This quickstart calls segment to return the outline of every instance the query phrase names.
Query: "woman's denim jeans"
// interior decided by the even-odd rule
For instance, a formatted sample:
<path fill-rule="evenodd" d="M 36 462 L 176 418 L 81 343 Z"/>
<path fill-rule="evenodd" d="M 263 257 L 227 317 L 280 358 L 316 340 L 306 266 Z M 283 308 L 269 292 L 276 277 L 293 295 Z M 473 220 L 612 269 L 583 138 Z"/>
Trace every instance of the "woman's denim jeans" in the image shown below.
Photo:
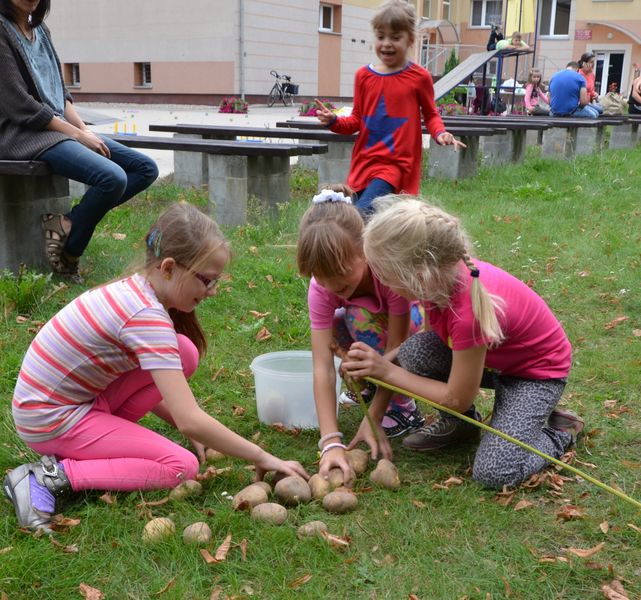
<path fill-rule="evenodd" d="M 143 154 L 122 145 L 107 138 L 102 138 L 112 154 L 110 159 L 103 156 L 74 140 L 65 140 L 41 153 L 37 159 L 47 162 L 54 173 L 86 184 L 90 187 L 76 206 L 66 215 L 72 222 L 72 229 L 64 250 L 70 255 L 76 257 L 81 256 L 89 243 L 96 226 L 109 210 L 125 202 L 151 185 L 158 176 L 158 169 L 155 162 Z"/>

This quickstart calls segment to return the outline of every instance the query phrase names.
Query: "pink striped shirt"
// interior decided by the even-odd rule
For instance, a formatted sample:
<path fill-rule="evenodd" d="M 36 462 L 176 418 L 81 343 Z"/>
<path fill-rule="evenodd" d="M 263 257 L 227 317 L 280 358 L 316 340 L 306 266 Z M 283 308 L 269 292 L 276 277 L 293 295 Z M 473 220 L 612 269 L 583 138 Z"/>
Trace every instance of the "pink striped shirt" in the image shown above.
<path fill-rule="evenodd" d="M 138 274 L 86 292 L 71 302 L 51 319 L 37 334 L 26 353 L 15 388 L 13 400 L 13 415 L 19 436 L 26 441 L 38 442 L 52 439 L 69 430 L 92 408 L 94 398 L 122 375 L 134 369 L 182 369 L 176 334 L 170 317 L 143 276 Z"/>

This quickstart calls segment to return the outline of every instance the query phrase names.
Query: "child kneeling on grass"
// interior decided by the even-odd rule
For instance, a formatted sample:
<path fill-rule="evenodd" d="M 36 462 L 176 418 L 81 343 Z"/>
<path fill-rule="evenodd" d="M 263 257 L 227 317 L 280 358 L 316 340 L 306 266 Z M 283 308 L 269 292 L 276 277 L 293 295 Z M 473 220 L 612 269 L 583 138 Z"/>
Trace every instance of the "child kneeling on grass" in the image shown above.
<path fill-rule="evenodd" d="M 543 299 L 524 283 L 494 265 L 473 258 L 470 254 L 470 244 L 456 217 L 413 197 L 386 196 L 378 200 L 376 212 L 367 226 L 363 237 L 365 255 L 372 270 L 382 283 L 409 300 L 421 300 L 432 330 L 415 334 L 400 346 L 394 363 L 359 341 L 352 345 L 343 366 L 354 377 L 370 376 L 404 389 L 480 421 L 474 402 L 481 386 L 496 390 L 491 426 L 555 458 L 560 457 L 576 439 L 585 424 L 574 412 L 556 409 L 566 383 L 571 363 L 571 346 L 563 328 Z M 546 460 L 492 433 L 483 436 L 474 460 L 473 478 L 488 487 L 516 486 L 547 465 Z M 450 414 L 440 413 L 439 418 L 403 440 L 403 446 L 417 451 L 430 452 L 475 438 L 480 429 Z M 384 436 L 378 435 L 378 446 L 367 421 L 363 421 L 350 447 L 362 440 L 383 457 L 391 458 L 391 447 Z M 386 405 L 375 398 L 369 411 L 375 423 L 380 423 Z"/>
<path fill-rule="evenodd" d="M 186 379 L 192 375 L 206 349 L 206 340 L 194 310 L 202 301 L 216 293 L 215 286 L 230 258 L 230 247 L 216 223 L 190 204 L 180 203 L 167 208 L 146 235 L 146 259 L 144 268 L 132 275 L 83 293 L 59 312 L 40 330 L 25 355 L 14 392 L 13 415 L 19 437 L 43 457 L 38 463 L 25 464 L 11 471 L 4 480 L 4 492 L 14 505 L 20 526 L 47 531 L 57 498 L 70 491 L 91 489 L 124 491 L 172 488 L 197 474 L 199 463 L 195 455 L 176 443 L 136 423 L 151 410 L 190 438 L 202 461 L 205 446 L 255 463 L 259 481 L 268 470 L 308 476 L 299 462 L 281 460 L 228 429 L 198 406 Z"/>
<path fill-rule="evenodd" d="M 342 442 L 343 435 L 337 426 L 334 359 L 331 347 L 333 339 L 346 349 L 355 341 L 360 341 L 381 354 L 394 351 L 409 335 L 422 329 L 424 319 L 418 302 L 412 304 L 380 282 L 369 268 L 363 252 L 362 239 L 364 224 L 362 216 L 352 204 L 347 187 L 338 185 L 331 189 L 323 189 L 314 199 L 312 205 L 301 219 L 297 251 L 297 261 L 300 274 L 311 278 L 308 293 L 308 302 L 311 331 L 314 397 L 320 426 L 321 439 L 318 446 L 321 451 L 320 472 L 324 477 L 333 466 L 341 468 L 348 483 L 353 475 L 346 459 Z M 392 395 L 381 387 L 373 396 L 381 398 L 386 408 L 382 417 L 383 435 L 390 438 L 402 436 L 424 425 L 424 419 L 413 400 L 399 394 Z"/>

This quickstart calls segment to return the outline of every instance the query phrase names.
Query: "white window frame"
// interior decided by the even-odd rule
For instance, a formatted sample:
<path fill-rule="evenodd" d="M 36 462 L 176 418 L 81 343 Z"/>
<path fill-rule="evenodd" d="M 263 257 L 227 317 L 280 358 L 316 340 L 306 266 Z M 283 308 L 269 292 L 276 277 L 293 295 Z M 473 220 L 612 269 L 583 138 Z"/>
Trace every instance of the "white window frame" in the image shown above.
<path fill-rule="evenodd" d="M 553 33 L 555 26 L 556 18 L 557 0 L 551 0 L 552 4 L 552 7 L 550 19 L 550 27 L 548 33 L 543 33 L 539 31 L 539 37 L 543 39 L 569 39 L 570 32 L 572 25 L 572 19 L 571 17 L 573 0 L 570 0 L 570 16 L 568 24 L 568 32 L 564 34 L 557 34 Z M 541 14 L 543 10 L 543 4 L 540 2 L 539 7 L 538 23 L 541 23 Z"/>
<path fill-rule="evenodd" d="M 487 2 L 491 0 L 471 0 L 470 5 L 470 10 L 469 29 L 488 29 L 492 26 L 492 22 L 487 23 Z M 480 26 L 473 23 L 473 14 L 474 2 L 479 2 L 477 1 L 482 1 L 481 22 Z M 502 19 L 503 11 L 503 0 L 499 0 L 501 1 L 501 9 L 499 17 L 499 21 L 503 20 Z"/>
<path fill-rule="evenodd" d="M 451 20 L 451 15 L 452 1 L 454 0 L 442 0 L 442 18 L 446 20 Z M 446 14 L 446 6 L 447 8 L 447 17 Z"/>
<path fill-rule="evenodd" d="M 79 63 L 70 63 L 70 76 L 71 80 L 70 85 L 74 87 L 80 87 L 81 84 L 80 79 L 80 70 Z"/>
<path fill-rule="evenodd" d="M 424 0 L 423 3 L 423 12 L 422 17 L 425 18 L 431 18 L 432 8 L 432 4 L 433 6 L 432 0 Z M 425 4 L 429 5 L 428 6 L 428 11 L 426 15 L 425 11 Z"/>
<path fill-rule="evenodd" d="M 334 6 L 329 4 L 323 4 L 322 2 L 319 6 L 319 31 L 324 32 L 334 32 L 334 19 L 335 15 Z M 325 10 L 329 10 L 330 16 L 330 27 L 328 28 L 323 26 L 324 20 L 323 16 Z"/>

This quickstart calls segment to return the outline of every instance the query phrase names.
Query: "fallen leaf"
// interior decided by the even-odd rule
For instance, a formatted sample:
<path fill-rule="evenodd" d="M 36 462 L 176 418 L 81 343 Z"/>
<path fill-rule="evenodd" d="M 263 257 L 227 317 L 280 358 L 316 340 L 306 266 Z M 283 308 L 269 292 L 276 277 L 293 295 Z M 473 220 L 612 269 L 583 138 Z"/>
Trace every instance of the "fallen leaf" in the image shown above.
<path fill-rule="evenodd" d="M 579 273 L 578 271 L 578 276 L 581 277 L 586 277 L 590 275 L 590 272 L 588 271 L 580 271 Z"/>
<path fill-rule="evenodd" d="M 459 485 L 463 484 L 463 480 L 457 477 L 453 476 L 449 478 L 443 484 L 448 487 L 455 485 Z"/>
<path fill-rule="evenodd" d="M 641 533 L 641 528 L 631 523 L 626 524 L 631 528 L 639 533 Z"/>
<path fill-rule="evenodd" d="M 113 496 L 108 492 L 106 492 L 106 493 L 100 496 L 99 499 L 100 500 L 109 505 L 112 505 L 116 503 L 116 498 Z"/>
<path fill-rule="evenodd" d="M 246 410 L 244 407 L 233 405 L 232 407 L 234 416 L 241 416 L 245 414 Z"/>
<path fill-rule="evenodd" d="M 412 500 L 412 504 L 418 508 L 425 508 L 426 506 L 426 504 L 420 501 L 416 500 Z"/>
<path fill-rule="evenodd" d="M 344 549 L 348 547 L 351 540 L 348 536 L 343 537 L 337 536 L 324 531 L 320 533 L 324 539 L 329 543 L 329 545 L 335 548 Z"/>
<path fill-rule="evenodd" d="M 105 596 L 104 596 L 103 592 L 84 583 L 79 584 L 79 590 L 83 597 L 87 600 L 103 600 Z"/>
<path fill-rule="evenodd" d="M 148 507 L 152 507 L 159 506 L 166 504 L 170 500 L 169 496 L 164 498 L 156 501 L 146 501 L 144 500 L 140 503 L 135 506 L 139 509 L 144 509 Z"/>
<path fill-rule="evenodd" d="M 259 312 L 254 310 L 250 310 L 249 312 L 254 318 L 258 319 L 263 318 L 271 314 L 270 312 Z"/>
<path fill-rule="evenodd" d="M 508 597 L 508 599 L 511 595 L 511 589 L 510 585 L 508 581 L 505 577 L 501 577 L 502 580 L 504 584 L 505 592 L 505 597 Z"/>
<path fill-rule="evenodd" d="M 265 278 L 268 282 L 273 283 L 274 281 L 274 279 L 272 275 L 266 275 Z"/>
<path fill-rule="evenodd" d="M 601 531 L 605 534 L 607 534 L 609 530 L 609 525 L 608 521 L 604 521 L 598 525 Z"/>
<path fill-rule="evenodd" d="M 253 281 L 248 281 L 247 285 L 249 289 L 253 289 L 257 287 L 257 284 Z"/>
<path fill-rule="evenodd" d="M 523 499 L 522 499 L 514 506 L 514 510 L 517 511 L 522 510 L 529 507 L 534 505 L 534 503 L 530 501 Z"/>
<path fill-rule="evenodd" d="M 21 324 L 22 324 L 28 321 L 28 318 L 20 315 L 19 314 L 16 318 L 16 323 Z"/>
<path fill-rule="evenodd" d="M 495 501 L 502 506 L 508 506 L 512 501 L 516 493 L 516 490 L 511 490 L 505 485 L 500 493 L 499 491 L 495 496 Z"/>
<path fill-rule="evenodd" d="M 408 598 L 408 600 L 419 600 L 419 598 L 418 596 L 414 594 L 410 594 Z"/>
<path fill-rule="evenodd" d="M 632 331 L 632 335 L 636 337 L 641 337 L 641 329 L 633 329 Z"/>
<path fill-rule="evenodd" d="M 575 519 L 580 519 L 584 517 L 584 510 L 574 505 L 568 504 L 561 508 L 556 514 L 557 519 L 561 519 L 565 521 L 569 521 Z"/>
<path fill-rule="evenodd" d="M 127 234 L 121 233 L 112 233 L 111 235 L 113 239 L 118 240 L 123 240 L 127 238 Z"/>
<path fill-rule="evenodd" d="M 608 330 L 612 329 L 621 323 L 624 322 L 630 318 L 627 316 L 619 316 L 611 321 L 605 325 L 604 324 L 604 329 Z"/>
<path fill-rule="evenodd" d="M 166 592 L 174 583 L 176 579 L 176 576 L 172 577 L 167 583 L 161 590 L 156 593 L 156 596 L 159 596 Z"/>
<path fill-rule="evenodd" d="M 245 538 L 243 538 L 239 545 L 240 548 L 242 561 L 246 561 L 247 552 L 248 540 Z"/>
<path fill-rule="evenodd" d="M 615 579 L 609 584 L 603 584 L 600 589 L 603 591 L 604 595 L 607 600 L 629 600 L 627 593 L 620 582 Z"/>
<path fill-rule="evenodd" d="M 210 553 L 208 550 L 204 549 L 200 549 L 200 552 L 203 558 L 207 564 L 213 564 L 218 562 Z"/>
<path fill-rule="evenodd" d="M 216 380 L 224 370 L 224 368 L 225 367 L 221 366 L 212 377 L 210 381 L 215 382 Z"/>
<path fill-rule="evenodd" d="M 203 481 L 211 479 L 217 476 L 222 473 L 230 471 L 233 468 L 230 466 L 221 468 L 217 468 L 213 466 L 209 466 L 203 472 L 196 475 L 196 481 Z"/>
<path fill-rule="evenodd" d="M 311 574 L 306 574 L 293 581 L 288 584 L 288 588 L 295 589 L 303 585 L 313 578 Z"/>
<path fill-rule="evenodd" d="M 217 562 L 221 562 L 225 560 L 231 545 L 232 535 L 228 534 L 224 541 L 218 548 L 214 557 Z"/>
<path fill-rule="evenodd" d="M 256 246 L 250 246 L 248 249 L 251 254 L 256 255 L 257 255 L 258 251 Z"/>
<path fill-rule="evenodd" d="M 259 331 L 256 336 L 256 340 L 259 341 L 264 341 L 270 339 L 272 336 L 268 329 L 264 326 L 259 330 Z"/>
<path fill-rule="evenodd" d="M 52 536 L 50 536 L 50 540 L 53 545 L 59 548 L 66 553 L 78 553 L 79 549 L 77 544 L 65 545 L 58 541 Z"/>
<path fill-rule="evenodd" d="M 0 550 L 0 555 L 6 554 L 6 553 L 10 552 L 13 548 L 14 547 L 9 546 L 1 549 Z"/>
<path fill-rule="evenodd" d="M 220 600 L 224 591 L 222 587 L 220 586 L 216 586 L 212 592 L 210 596 L 209 600 Z"/>
<path fill-rule="evenodd" d="M 604 546 L 606 542 L 601 542 L 594 547 L 588 549 L 572 548 L 572 547 L 565 549 L 568 552 L 582 558 L 588 558 L 599 552 Z"/>

